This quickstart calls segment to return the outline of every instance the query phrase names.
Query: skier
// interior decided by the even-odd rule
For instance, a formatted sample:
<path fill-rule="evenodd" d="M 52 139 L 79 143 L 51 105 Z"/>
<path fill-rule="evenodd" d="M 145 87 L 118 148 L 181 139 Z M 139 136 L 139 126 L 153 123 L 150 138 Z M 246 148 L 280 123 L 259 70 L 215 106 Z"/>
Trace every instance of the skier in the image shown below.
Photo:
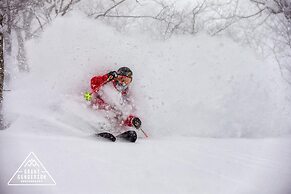
<path fill-rule="evenodd" d="M 122 98 L 122 102 L 129 104 L 131 103 L 129 96 L 129 85 L 132 81 L 132 71 L 127 67 L 122 67 L 115 71 L 111 71 L 104 75 L 98 76 L 94 76 L 91 80 L 91 92 L 86 92 L 84 96 L 87 101 L 91 101 L 92 105 L 95 105 L 98 109 L 112 112 L 114 114 L 113 118 L 109 118 L 110 121 L 114 120 L 116 126 L 134 127 L 136 129 L 140 129 L 141 125 L 141 120 L 137 117 L 131 114 L 124 119 L 122 111 L 118 110 L 115 106 L 111 105 L 105 101 L 102 97 L 102 93 L 99 92 L 102 87 L 107 84 L 111 83 L 116 90 L 116 91 L 120 93 Z M 137 136 L 135 131 L 129 131 L 121 135 L 126 138 L 135 143 Z M 97 135 L 107 138 L 115 142 L 115 137 L 112 137 L 112 134 L 104 132 Z"/>

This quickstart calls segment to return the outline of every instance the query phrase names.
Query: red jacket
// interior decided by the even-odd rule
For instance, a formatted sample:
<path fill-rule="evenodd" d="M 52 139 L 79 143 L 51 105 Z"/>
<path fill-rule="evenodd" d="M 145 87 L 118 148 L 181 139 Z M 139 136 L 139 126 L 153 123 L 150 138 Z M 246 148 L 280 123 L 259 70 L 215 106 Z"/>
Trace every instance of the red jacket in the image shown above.
<path fill-rule="evenodd" d="M 104 85 L 108 83 L 109 83 L 108 80 L 108 74 L 106 74 L 102 76 L 94 76 L 91 80 L 91 85 L 92 93 L 94 92 L 98 92 L 99 89 Z M 123 91 L 122 90 L 122 95 L 126 95 L 128 93 L 128 89 L 127 89 Z M 109 82 L 112 82 L 115 88 L 116 88 L 116 86 L 117 82 L 113 80 Z"/>
<path fill-rule="evenodd" d="M 98 92 L 99 89 L 104 85 L 108 83 L 108 75 L 106 74 L 102 76 L 94 76 L 91 80 L 91 85 L 92 93 Z M 129 115 L 124 121 L 123 119 L 122 125 L 125 126 L 133 127 L 132 120 L 136 117 L 132 115 Z M 100 105 L 106 104 L 104 100 L 99 97 L 97 100 L 97 103 Z M 127 89 L 124 91 L 122 91 L 122 95 L 126 95 L 128 90 Z M 116 88 L 116 80 L 115 82 L 114 80 L 110 82 L 113 82 L 114 87 Z"/>
<path fill-rule="evenodd" d="M 102 86 L 108 82 L 107 79 L 108 81 L 108 75 L 106 74 L 102 76 L 94 76 L 91 80 L 91 86 L 92 92 L 97 92 Z"/>

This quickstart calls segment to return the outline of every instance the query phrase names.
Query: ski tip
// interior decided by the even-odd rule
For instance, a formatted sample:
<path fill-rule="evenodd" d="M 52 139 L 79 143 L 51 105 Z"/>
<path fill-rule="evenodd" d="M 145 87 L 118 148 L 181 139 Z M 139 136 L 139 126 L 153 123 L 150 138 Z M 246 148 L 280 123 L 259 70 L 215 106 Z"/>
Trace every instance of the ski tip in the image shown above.
<path fill-rule="evenodd" d="M 111 142 L 115 142 L 116 141 L 116 137 L 112 134 L 107 132 L 105 132 L 96 134 L 98 136 L 111 141 Z"/>
<path fill-rule="evenodd" d="M 135 131 L 131 130 L 127 131 L 118 135 L 117 137 L 133 143 L 135 143 L 137 139 L 137 133 Z"/>

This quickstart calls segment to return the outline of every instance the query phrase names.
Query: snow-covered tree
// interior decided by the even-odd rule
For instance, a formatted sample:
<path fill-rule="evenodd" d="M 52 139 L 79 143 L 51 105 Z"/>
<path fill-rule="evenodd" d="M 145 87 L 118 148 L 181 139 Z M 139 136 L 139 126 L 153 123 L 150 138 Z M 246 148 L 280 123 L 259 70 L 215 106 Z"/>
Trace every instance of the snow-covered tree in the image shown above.
<path fill-rule="evenodd" d="M 58 16 L 63 16 L 71 10 L 73 5 L 79 2 L 81 0 L 47 0 L 43 1 L 33 0 L 4 0 L 0 2 L 0 8 L 3 14 L 3 28 L 5 47 L 5 52 L 7 55 L 11 55 L 13 45 L 15 44 L 12 39 L 14 32 L 17 40 L 16 47 L 17 53 L 18 67 L 20 71 L 28 71 L 29 69 L 26 62 L 26 58 L 24 46 L 24 41 L 36 36 L 42 31 L 45 25 L 49 24 L 52 20 Z"/>
<path fill-rule="evenodd" d="M 260 7 L 260 9 L 265 9 L 274 14 L 283 14 L 286 18 L 286 19 L 290 20 L 291 18 L 291 1 L 287 0 L 251 0 L 252 2 L 257 4 L 258 7 Z"/>

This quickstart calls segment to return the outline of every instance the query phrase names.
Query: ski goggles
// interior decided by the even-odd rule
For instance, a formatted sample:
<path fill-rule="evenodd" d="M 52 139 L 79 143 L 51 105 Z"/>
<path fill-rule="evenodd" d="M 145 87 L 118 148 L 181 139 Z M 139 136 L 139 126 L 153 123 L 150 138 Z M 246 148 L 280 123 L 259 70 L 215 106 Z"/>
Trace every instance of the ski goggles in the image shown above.
<path fill-rule="evenodd" d="M 119 75 L 118 75 L 116 79 L 118 82 L 126 85 L 130 84 L 132 80 L 132 78 L 130 77 Z"/>

